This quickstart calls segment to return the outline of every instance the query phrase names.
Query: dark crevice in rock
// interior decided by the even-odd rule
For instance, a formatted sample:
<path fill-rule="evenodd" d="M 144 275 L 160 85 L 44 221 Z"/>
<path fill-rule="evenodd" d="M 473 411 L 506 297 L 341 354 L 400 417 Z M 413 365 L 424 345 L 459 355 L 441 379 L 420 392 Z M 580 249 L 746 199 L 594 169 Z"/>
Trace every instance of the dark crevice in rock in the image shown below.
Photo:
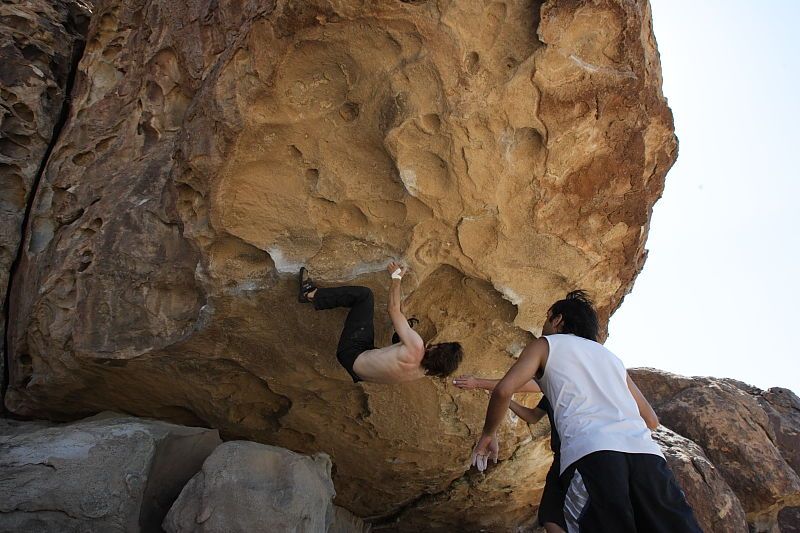
<path fill-rule="evenodd" d="M 72 514 L 67 512 L 62 509 L 53 509 L 45 508 L 31 509 L 16 508 L 8 510 L 0 510 L 0 514 L 5 514 L 10 515 L 16 513 L 24 513 L 25 515 L 29 515 L 37 513 L 54 513 L 65 516 L 73 520 L 80 520 L 85 519 L 85 517 Z"/>
<path fill-rule="evenodd" d="M 452 491 L 459 483 L 468 482 L 470 478 L 475 476 L 471 468 L 467 472 L 451 481 L 446 488 L 436 492 L 423 492 L 400 506 L 386 515 L 364 518 L 364 520 L 370 523 L 373 530 L 377 530 L 391 528 L 398 524 L 407 511 L 412 510 L 421 504 L 435 499 Z"/>
<path fill-rule="evenodd" d="M 440 494 L 446 493 L 456 481 L 463 480 L 467 473 L 455 480 L 445 489 L 436 493 L 421 493 L 396 509 L 385 515 L 372 517 L 367 517 L 363 519 L 370 523 L 373 531 L 394 527 L 398 523 L 402 515 L 408 510 L 414 507 L 422 501 L 429 497 L 434 497 Z"/>
<path fill-rule="evenodd" d="M 486 474 L 476 474 L 471 467 L 460 476 L 452 480 L 444 489 L 434 492 L 424 492 L 418 495 L 386 514 L 363 518 L 364 521 L 371 524 L 372 530 L 391 529 L 395 527 L 400 522 L 402 517 L 409 511 L 420 505 L 430 501 L 434 501 L 439 497 L 446 495 L 454 490 L 460 483 L 470 483 L 471 480 Z M 518 453 L 526 444 L 518 445 L 505 461 L 512 461 L 517 457 Z"/>
<path fill-rule="evenodd" d="M 0 395 L 2 399 L 0 403 L 0 410 L 6 417 L 10 414 L 5 407 L 5 396 L 10 382 L 9 359 L 9 344 L 8 340 L 10 321 L 10 300 L 14 281 L 23 252 L 28 231 L 30 215 L 34 204 L 40 181 L 43 175 L 52 152 L 59 140 L 61 132 L 70 114 L 71 96 L 78 68 L 79 63 L 83 55 L 86 43 L 84 39 L 79 39 L 74 42 L 62 105 L 53 129 L 50 141 L 40 163 L 39 167 L 32 183 L 29 196 L 20 228 L 23 233 L 18 246 L 16 256 L 11 264 L 3 307 L 5 324 L 3 343 L 3 374 Z M 84 37 L 88 28 L 88 21 L 76 21 Z"/>

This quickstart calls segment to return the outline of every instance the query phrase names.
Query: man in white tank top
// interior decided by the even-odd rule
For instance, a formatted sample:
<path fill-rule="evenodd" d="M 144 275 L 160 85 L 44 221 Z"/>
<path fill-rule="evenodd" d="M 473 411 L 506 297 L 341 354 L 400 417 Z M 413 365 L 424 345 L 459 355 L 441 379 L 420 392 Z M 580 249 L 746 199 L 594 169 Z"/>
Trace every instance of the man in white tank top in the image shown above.
<path fill-rule="evenodd" d="M 569 532 L 661 532 L 665 533 L 700 532 L 700 528 L 658 445 L 653 441 L 650 431 L 658 426 L 658 420 L 652 408 L 628 375 L 622 362 L 611 352 L 597 342 L 598 320 L 591 302 L 583 291 L 574 291 L 551 306 L 543 330 L 543 336 L 526 347 L 515 364 L 495 387 L 488 407 L 483 433 L 473 452 L 473 463 L 483 472 L 490 457 L 496 462 L 498 449 L 496 432 L 514 392 L 532 378 L 537 381 L 553 408 L 555 424 L 561 439 L 561 482 L 566 494 L 564 513 Z"/>

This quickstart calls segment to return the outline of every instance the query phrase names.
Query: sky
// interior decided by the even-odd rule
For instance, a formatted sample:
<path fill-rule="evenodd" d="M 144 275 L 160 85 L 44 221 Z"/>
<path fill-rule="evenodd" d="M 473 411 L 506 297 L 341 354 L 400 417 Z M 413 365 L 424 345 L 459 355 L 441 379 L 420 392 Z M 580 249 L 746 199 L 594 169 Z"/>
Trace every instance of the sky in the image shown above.
<path fill-rule="evenodd" d="M 735 378 L 763 389 L 780 386 L 800 394 L 800 352 L 796 335 L 800 330 L 800 176 L 800 1 L 651 0 L 654 30 L 662 62 L 663 91 L 672 110 L 680 146 L 678 160 L 667 175 L 664 195 L 654 208 L 648 241 L 649 257 L 632 290 L 611 320 L 606 345 L 630 367 L 649 366 L 680 374 Z"/>

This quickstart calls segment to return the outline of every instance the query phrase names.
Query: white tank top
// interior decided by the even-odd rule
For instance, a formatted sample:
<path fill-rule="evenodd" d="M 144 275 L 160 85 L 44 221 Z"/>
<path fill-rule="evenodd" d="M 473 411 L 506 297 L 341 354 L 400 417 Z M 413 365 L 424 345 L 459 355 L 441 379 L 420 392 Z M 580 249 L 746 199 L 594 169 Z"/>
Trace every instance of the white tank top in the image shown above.
<path fill-rule="evenodd" d="M 543 375 L 538 381 L 544 394 L 552 405 L 556 427 L 561 439 L 561 473 L 575 461 L 593 452 L 607 450 L 631 453 L 646 453 L 663 457 L 660 447 L 653 441 L 650 431 L 641 417 L 636 403 L 627 386 L 625 367 L 615 355 L 599 343 L 570 334 L 558 334 L 543 337 L 549 342 L 549 356 Z"/>

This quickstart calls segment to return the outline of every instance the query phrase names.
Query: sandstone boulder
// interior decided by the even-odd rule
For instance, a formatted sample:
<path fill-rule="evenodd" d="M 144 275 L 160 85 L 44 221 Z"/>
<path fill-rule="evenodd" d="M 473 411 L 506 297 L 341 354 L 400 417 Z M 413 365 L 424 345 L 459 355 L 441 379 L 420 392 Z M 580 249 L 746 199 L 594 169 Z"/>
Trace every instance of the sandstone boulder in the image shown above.
<path fill-rule="evenodd" d="M 771 428 L 775 438 L 775 443 L 783 457 L 796 473 L 800 473 L 800 398 L 790 390 L 782 388 L 772 388 L 766 391 L 756 393 L 756 398 L 768 416 Z"/>
<path fill-rule="evenodd" d="M 677 153 L 671 114 L 661 93 L 660 65 L 646 0 L 462 2 L 197 0 L 104 0 L 97 3 L 78 70 L 69 119 L 47 165 L 31 209 L 19 268 L 11 284 L 7 408 L 19 414 L 67 420 L 110 407 L 184 424 L 216 427 L 227 437 L 272 444 L 304 453 L 328 452 L 336 464 L 337 502 L 358 515 L 382 519 L 415 515 L 414 505 L 437 506 L 436 523 L 502 529 L 533 518 L 540 486 L 549 460 L 545 435 L 534 437 L 523 423 L 504 425 L 502 463 L 484 479 L 466 475 L 469 454 L 482 422 L 486 399 L 433 379 L 400 386 L 353 385 L 332 356 L 344 313 L 318 313 L 295 303 L 294 270 L 305 263 L 322 284 L 365 284 L 376 290 L 379 343 L 392 335 L 385 313 L 386 276 L 381 271 L 390 257 L 403 258 L 413 271 L 405 280 L 406 311 L 417 316 L 426 341 L 461 340 L 467 352 L 462 371 L 500 375 L 539 328 L 547 307 L 568 290 L 583 286 L 596 298 L 604 325 L 642 267 L 650 213 Z"/>
<path fill-rule="evenodd" d="M 779 400 L 785 394 L 771 395 L 735 380 L 707 378 L 688 378 L 650 369 L 636 369 L 631 371 L 631 376 L 652 404 L 663 424 L 699 444 L 736 494 L 746 512 L 748 521 L 755 530 L 766 531 L 776 525 L 778 512 L 785 506 L 797 506 L 800 501 L 800 478 L 788 461 L 800 445 L 800 438 L 795 430 L 796 412 L 792 402 Z M 769 402 L 769 398 L 789 414 L 782 418 L 778 409 L 770 407 L 773 423 L 761 403 Z M 781 427 L 781 440 L 777 436 L 774 427 Z M 782 449 L 788 449 L 788 456 L 782 455 Z"/>
<path fill-rule="evenodd" d="M 32 197 L 31 193 L 44 164 L 54 131 L 66 117 L 62 112 L 62 107 L 83 48 L 83 42 L 89 21 L 90 4 L 82 0 L 16 0 L 0 3 L 0 119 L 0 334 L 5 335 L 5 300 L 12 264 L 17 256 L 25 212 Z M 4 346 L 0 346 L 0 373 L 4 365 Z"/>
<path fill-rule="evenodd" d="M 714 465 L 710 462 L 701 448 L 693 442 L 660 425 L 652 435 L 659 444 L 669 465 L 685 494 L 704 532 L 709 533 L 748 533 L 748 527 L 744 510 L 736 495 Z"/>
<path fill-rule="evenodd" d="M 187 481 L 199 470 L 206 458 L 220 442 L 216 430 L 186 427 L 110 414 L 65 425 L 19 422 L 0 419 L 0 530 L 33 533 L 51 532 L 55 533 L 92 531 L 119 532 L 158 531 L 161 521 Z"/>
<path fill-rule="evenodd" d="M 335 492 L 331 478 L 331 461 L 326 455 L 320 454 L 312 458 L 279 448 L 246 441 L 230 441 L 220 446 L 207 458 L 200 471 L 186 485 L 164 520 L 163 527 L 168 533 L 245 533 L 290 531 L 300 533 L 324 533 L 333 522 L 335 513 L 332 501 Z"/>

